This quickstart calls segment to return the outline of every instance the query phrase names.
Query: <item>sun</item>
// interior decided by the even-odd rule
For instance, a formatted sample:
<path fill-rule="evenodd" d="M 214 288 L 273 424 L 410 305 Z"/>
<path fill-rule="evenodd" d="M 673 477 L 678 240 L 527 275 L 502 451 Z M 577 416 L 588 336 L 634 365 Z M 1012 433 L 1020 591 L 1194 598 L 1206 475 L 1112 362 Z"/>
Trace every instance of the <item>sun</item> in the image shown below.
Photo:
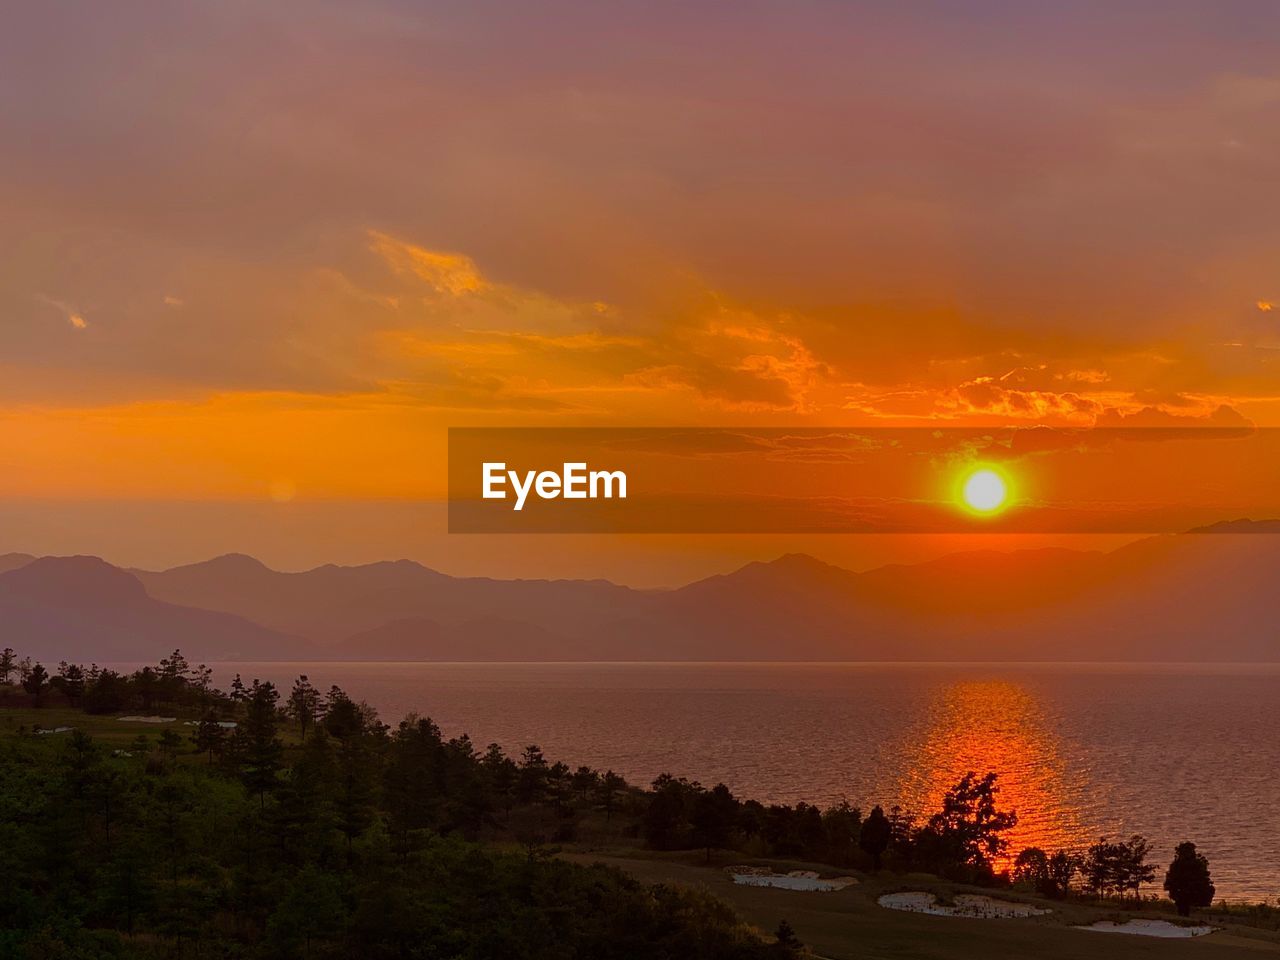
<path fill-rule="evenodd" d="M 965 505 L 976 512 L 987 514 L 995 512 L 1005 504 L 1008 496 L 1007 484 L 1001 475 L 994 470 L 986 468 L 976 470 L 967 476 L 963 484 L 961 495 Z"/>

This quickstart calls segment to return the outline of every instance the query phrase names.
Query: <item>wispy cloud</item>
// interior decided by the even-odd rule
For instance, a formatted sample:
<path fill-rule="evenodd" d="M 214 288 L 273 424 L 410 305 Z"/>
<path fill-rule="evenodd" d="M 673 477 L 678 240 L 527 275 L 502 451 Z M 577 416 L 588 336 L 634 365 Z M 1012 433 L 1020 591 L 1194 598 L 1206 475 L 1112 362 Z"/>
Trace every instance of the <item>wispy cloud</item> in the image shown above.
<path fill-rule="evenodd" d="M 82 313 L 65 302 L 61 300 L 43 295 L 38 298 L 43 302 L 59 310 L 63 315 L 67 323 L 74 329 L 83 330 L 87 328 L 89 324 Z"/>

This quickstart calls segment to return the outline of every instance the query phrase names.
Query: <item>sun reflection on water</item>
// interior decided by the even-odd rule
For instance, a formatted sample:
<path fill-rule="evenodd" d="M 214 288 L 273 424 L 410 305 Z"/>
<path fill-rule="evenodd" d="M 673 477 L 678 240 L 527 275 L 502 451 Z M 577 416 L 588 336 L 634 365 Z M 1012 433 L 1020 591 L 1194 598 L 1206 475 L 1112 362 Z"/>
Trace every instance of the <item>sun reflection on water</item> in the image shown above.
<path fill-rule="evenodd" d="M 996 869 L 1008 867 L 1020 849 L 1035 846 L 1051 852 L 1058 849 L 1079 849 L 1094 836 L 1080 813 L 1059 746 L 1035 696 L 1016 682 L 992 679 L 959 681 L 942 687 L 930 707 L 927 725 L 917 749 L 909 751 L 910 760 L 897 793 L 905 810 L 923 817 L 940 808 L 945 792 L 969 771 L 998 773 L 998 806 L 1018 812 L 1018 824 L 1006 835 L 1010 846 Z"/>

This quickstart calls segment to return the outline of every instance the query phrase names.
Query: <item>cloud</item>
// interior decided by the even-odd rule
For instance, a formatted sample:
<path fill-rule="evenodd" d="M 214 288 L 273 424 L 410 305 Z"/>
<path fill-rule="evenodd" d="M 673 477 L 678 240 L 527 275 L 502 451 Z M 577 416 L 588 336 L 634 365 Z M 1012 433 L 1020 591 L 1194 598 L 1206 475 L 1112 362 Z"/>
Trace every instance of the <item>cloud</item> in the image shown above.
<path fill-rule="evenodd" d="M 979 413 L 1018 419 L 1037 420 L 1075 420 L 1083 423 L 1092 422 L 1103 409 L 1100 403 L 1072 391 L 1057 392 L 1008 388 L 994 378 L 981 377 L 943 392 L 938 405 L 954 414 Z"/>
<path fill-rule="evenodd" d="M 112 400 L 199 396 L 210 391 L 284 391 L 322 396 L 387 396 L 425 409 L 502 417 L 582 418 L 632 423 L 758 422 L 764 424 L 1039 423 L 1086 427 L 1105 415 L 1132 414 L 1146 405 L 1189 416 L 1274 395 L 1274 350 L 1251 342 L 1223 345 L 1176 338 L 1132 347 L 1012 332 L 1005 338 L 938 314 L 851 315 L 834 310 L 805 311 L 750 302 L 688 276 L 661 301 L 606 301 L 594 285 L 584 282 L 580 293 L 553 291 L 487 274 L 467 253 L 436 249 L 385 230 L 359 229 L 286 268 L 253 262 L 181 260 L 156 271 L 150 293 L 112 290 L 108 281 L 130 269 L 120 246 L 94 249 L 98 285 L 75 291 L 112 320 L 95 335 L 92 357 L 16 327 L 0 334 L 14 374 L 5 378 L 5 398 L 64 404 L 99 394 Z M 81 317 L 67 302 L 45 298 L 68 318 Z M 52 388 L 59 377 L 75 384 L 76 397 Z"/>
<path fill-rule="evenodd" d="M 1097 425 L 1103 427 L 1206 427 L 1229 428 L 1252 428 L 1255 424 L 1237 410 L 1226 404 L 1220 404 L 1209 412 L 1197 415 L 1173 413 L 1166 409 L 1148 406 L 1134 411 L 1109 410 L 1099 417 Z"/>
<path fill-rule="evenodd" d="M 83 314 L 61 300 L 41 295 L 39 299 L 47 304 L 56 308 L 63 314 L 68 324 L 73 328 L 79 330 L 85 330 L 89 325 Z"/>
<path fill-rule="evenodd" d="M 650 400 L 651 417 L 664 418 L 658 411 L 692 398 L 701 410 L 809 412 L 812 394 L 833 375 L 831 368 L 816 357 L 785 315 L 765 316 L 702 290 L 660 318 L 595 299 L 575 300 L 494 280 L 484 275 L 469 257 L 426 248 L 383 232 L 370 232 L 370 247 L 400 283 L 391 295 L 376 276 L 365 277 L 359 295 L 366 300 L 395 304 L 390 326 L 375 332 L 384 380 L 419 394 L 433 386 L 448 392 L 463 367 L 471 384 L 483 379 L 486 390 L 466 392 L 471 402 L 492 401 L 499 410 L 517 396 L 527 405 L 539 397 L 549 410 L 621 414 Z"/>
<path fill-rule="evenodd" d="M 473 261 L 464 255 L 431 250 L 400 240 L 382 232 L 369 230 L 370 247 L 398 272 L 411 274 L 426 282 L 438 292 L 456 296 L 485 290 L 487 285 Z"/>

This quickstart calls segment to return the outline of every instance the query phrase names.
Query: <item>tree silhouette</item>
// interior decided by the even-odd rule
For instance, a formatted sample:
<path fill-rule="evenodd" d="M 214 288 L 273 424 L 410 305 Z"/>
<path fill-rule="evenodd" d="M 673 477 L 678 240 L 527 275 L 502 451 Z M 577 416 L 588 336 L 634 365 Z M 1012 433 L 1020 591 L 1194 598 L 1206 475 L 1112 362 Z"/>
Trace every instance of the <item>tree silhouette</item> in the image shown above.
<path fill-rule="evenodd" d="M 1081 865 L 1085 888 L 1096 896 L 1103 897 L 1112 886 L 1115 873 L 1116 847 L 1104 837 L 1088 848 Z"/>
<path fill-rule="evenodd" d="M 69 664 L 65 662 L 60 663 L 58 675 L 50 684 L 56 685 L 66 697 L 70 705 L 74 707 L 80 707 L 86 688 L 86 683 L 83 668 L 75 664 Z"/>
<path fill-rule="evenodd" d="M 606 815 L 606 821 L 610 821 L 617 805 L 618 798 L 626 786 L 625 780 L 609 768 L 600 778 L 597 792 L 600 805 Z"/>
<path fill-rule="evenodd" d="M 1145 861 L 1150 846 L 1142 836 L 1135 835 L 1128 840 L 1113 843 L 1103 838 L 1088 849 L 1081 867 L 1085 880 L 1085 887 L 1099 896 L 1104 896 L 1110 891 L 1121 897 L 1131 892 L 1135 899 L 1139 898 L 1141 884 L 1153 882 L 1156 869 Z"/>
<path fill-rule="evenodd" d="M 991 860 L 1006 849 L 1007 843 L 1002 834 L 1017 824 L 1017 814 L 998 810 L 996 806 L 997 775 L 990 772 L 981 777 L 970 771 L 944 795 L 942 809 L 930 817 L 915 839 L 925 861 L 944 871 L 953 868 L 970 867 L 979 874 L 989 873 Z"/>
<path fill-rule="evenodd" d="M 680 845 L 682 829 L 686 822 L 686 803 L 691 792 L 691 786 L 686 780 L 678 779 L 664 773 L 655 780 L 643 821 L 644 838 L 652 849 L 663 850 L 677 849 Z"/>
<path fill-rule="evenodd" d="M 1042 848 L 1030 847 L 1021 851 L 1015 859 L 1012 875 L 1014 882 L 1029 884 L 1038 890 L 1048 877 L 1048 857 Z"/>
<path fill-rule="evenodd" d="M 275 786 L 284 748 L 277 736 L 277 711 L 278 693 L 273 683 L 254 681 L 247 694 L 245 718 L 237 728 L 234 740 L 235 756 L 241 767 L 241 776 L 248 790 L 259 797 L 260 807 L 265 807 L 266 794 Z"/>
<path fill-rule="evenodd" d="M 0 653 L 0 684 L 8 685 L 17 667 L 17 662 L 13 649 L 6 647 Z"/>
<path fill-rule="evenodd" d="M 691 820 L 695 842 L 705 850 L 706 861 L 710 862 L 712 849 L 727 847 L 735 825 L 738 803 L 727 787 L 721 783 L 711 790 L 698 793 L 694 800 Z"/>
<path fill-rule="evenodd" d="M 34 698 L 34 705 L 38 708 L 41 704 L 41 696 L 48 682 L 48 672 L 41 663 L 36 663 L 30 670 L 22 682 L 23 689 Z"/>
<path fill-rule="evenodd" d="M 1145 861 L 1149 852 L 1149 842 L 1140 835 L 1134 835 L 1127 841 L 1120 845 L 1120 878 L 1122 892 L 1127 890 L 1132 892 L 1135 902 L 1141 902 L 1140 887 L 1145 883 L 1154 882 L 1157 868 Z"/>
<path fill-rule="evenodd" d="M 362 732 L 366 725 L 366 718 L 360 705 L 351 700 L 340 688 L 333 686 L 326 698 L 323 717 L 323 724 L 327 732 L 337 739 L 342 740 Z"/>
<path fill-rule="evenodd" d="M 213 762 L 215 755 L 221 753 L 226 736 L 226 732 L 212 714 L 206 714 L 198 724 L 192 741 L 200 753 L 207 754 L 209 763 Z"/>
<path fill-rule="evenodd" d="M 194 674 L 189 663 L 179 649 L 175 649 L 170 656 L 160 660 L 158 673 L 158 684 L 161 697 L 167 702 L 177 703 Z"/>
<path fill-rule="evenodd" d="M 354 840 L 372 824 L 376 815 L 374 804 L 377 775 L 377 760 L 365 734 L 355 734 L 340 741 L 336 757 L 338 788 L 335 799 L 338 826 L 345 838 L 348 858 L 352 857 Z"/>
<path fill-rule="evenodd" d="M 596 788 L 599 782 L 599 773 L 587 766 L 579 766 L 573 773 L 571 778 L 572 786 L 577 795 L 580 802 L 586 804 L 589 800 L 592 793 Z"/>
<path fill-rule="evenodd" d="M 517 798 L 520 802 L 526 804 L 540 802 L 544 797 L 547 785 L 548 765 L 541 749 L 536 745 L 529 745 L 523 751 L 519 765 L 519 774 L 516 786 Z"/>
<path fill-rule="evenodd" d="M 832 862 L 842 865 L 851 863 L 861 829 L 862 821 L 861 811 L 843 799 L 822 813 L 822 822 L 825 836 L 823 844 L 826 854 Z"/>
<path fill-rule="evenodd" d="M 182 737 L 171 728 L 166 727 L 159 737 L 158 746 L 163 756 L 167 760 L 173 760 L 182 744 Z"/>
<path fill-rule="evenodd" d="M 798 937 L 789 921 L 784 918 L 779 923 L 774 935 L 777 947 L 787 956 L 792 956 L 796 954 L 803 948 L 803 944 Z"/>
<path fill-rule="evenodd" d="M 1180 915 L 1188 916 L 1193 908 L 1201 908 L 1211 906 L 1216 889 L 1212 882 L 1207 858 L 1198 852 L 1195 843 L 1183 842 L 1176 847 L 1174 858 L 1167 871 L 1163 886 L 1175 904 Z"/>
<path fill-rule="evenodd" d="M 287 706 L 290 716 L 298 722 L 301 737 L 305 740 L 310 727 L 318 717 L 320 710 L 320 694 L 311 684 L 307 675 L 300 675 L 295 682 L 287 702 Z"/>
<path fill-rule="evenodd" d="M 887 849 L 892 838 L 892 827 L 881 806 L 875 805 L 862 825 L 859 838 L 859 847 L 872 858 L 873 871 L 879 871 L 883 855 Z"/>
<path fill-rule="evenodd" d="M 1078 867 L 1078 859 L 1061 849 L 1050 856 L 1040 848 L 1030 847 L 1020 852 L 1015 861 L 1013 871 L 1013 880 L 1032 886 L 1041 895 L 1056 899 L 1065 897 Z"/>
<path fill-rule="evenodd" d="M 115 671 L 105 669 L 100 671 L 92 683 L 88 685 L 85 693 L 83 705 L 86 712 L 93 714 L 105 714 L 118 712 L 125 708 L 130 696 L 129 685 L 125 678 Z"/>
<path fill-rule="evenodd" d="M 1045 886 L 1040 890 L 1044 895 L 1057 899 L 1064 898 L 1068 893 L 1073 879 L 1079 867 L 1079 858 L 1065 851 L 1059 850 L 1048 858 Z"/>
<path fill-rule="evenodd" d="M 481 765 L 495 799 L 502 809 L 504 816 L 509 816 L 514 797 L 515 788 L 518 777 L 518 770 L 514 762 L 504 754 L 499 744 L 491 742 L 481 760 Z"/>

